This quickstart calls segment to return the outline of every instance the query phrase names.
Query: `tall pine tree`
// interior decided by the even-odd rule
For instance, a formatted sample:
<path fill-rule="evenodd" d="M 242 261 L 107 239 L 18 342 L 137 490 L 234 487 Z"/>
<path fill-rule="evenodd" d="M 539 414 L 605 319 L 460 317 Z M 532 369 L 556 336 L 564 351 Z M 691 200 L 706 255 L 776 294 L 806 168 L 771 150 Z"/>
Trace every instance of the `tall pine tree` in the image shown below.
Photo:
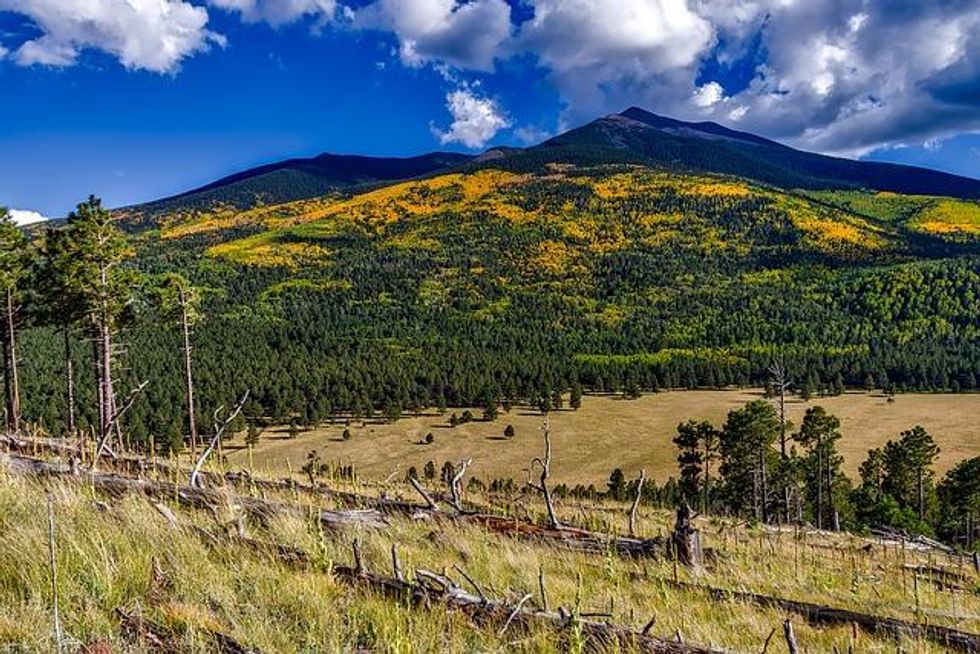
<path fill-rule="evenodd" d="M 16 330 L 19 310 L 20 285 L 25 277 L 29 264 L 29 253 L 27 240 L 22 231 L 17 227 L 7 209 L 0 206 L 0 301 L 2 301 L 2 345 L 3 357 L 5 426 L 8 433 L 17 434 L 20 429 L 20 393 L 18 371 Z"/>

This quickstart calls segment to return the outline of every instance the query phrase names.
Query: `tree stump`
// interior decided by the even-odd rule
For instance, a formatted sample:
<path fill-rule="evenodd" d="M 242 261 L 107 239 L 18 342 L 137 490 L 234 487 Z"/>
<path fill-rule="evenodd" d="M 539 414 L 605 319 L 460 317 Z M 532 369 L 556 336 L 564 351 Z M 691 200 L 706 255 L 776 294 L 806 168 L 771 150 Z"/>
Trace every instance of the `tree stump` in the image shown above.
<path fill-rule="evenodd" d="M 679 562 L 688 567 L 698 569 L 702 568 L 703 556 L 699 531 L 692 524 L 693 513 L 689 505 L 685 502 L 678 507 L 676 514 L 676 522 L 672 534 L 672 538 L 675 554 Z"/>

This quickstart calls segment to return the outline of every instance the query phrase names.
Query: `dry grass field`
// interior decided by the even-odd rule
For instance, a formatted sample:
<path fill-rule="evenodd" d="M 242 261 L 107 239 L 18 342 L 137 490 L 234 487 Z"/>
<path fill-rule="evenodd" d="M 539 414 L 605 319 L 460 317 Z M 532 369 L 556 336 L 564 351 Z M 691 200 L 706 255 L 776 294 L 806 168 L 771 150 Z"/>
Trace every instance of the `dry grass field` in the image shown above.
<path fill-rule="evenodd" d="M 309 451 L 316 449 L 324 462 L 353 464 L 358 473 L 369 478 L 384 478 L 396 472 L 402 477 L 411 465 L 420 469 L 430 460 L 441 466 L 443 461 L 472 457 L 471 475 L 484 478 L 509 477 L 520 479 L 531 458 L 540 454 L 542 415 L 536 411 L 517 406 L 494 422 L 475 421 L 451 429 L 448 422 L 451 411 L 441 415 L 433 411 L 389 424 L 376 422 L 329 425 L 290 439 L 285 429 L 265 430 L 250 459 L 240 435 L 226 446 L 230 466 L 277 473 L 300 470 Z M 550 415 L 554 446 L 553 477 L 556 483 L 604 485 L 612 469 L 620 466 L 629 477 L 643 468 L 660 482 L 676 474 L 676 447 L 671 443 L 678 423 L 691 418 L 711 420 L 720 427 L 729 411 L 763 395 L 757 390 L 725 390 L 717 391 L 677 391 L 646 395 L 634 401 L 610 396 L 586 396 L 579 411 L 563 410 Z M 928 430 L 943 450 L 936 465 L 940 474 L 962 459 L 980 455 L 980 394 L 903 394 L 891 401 L 877 393 L 851 392 L 841 396 L 813 398 L 808 404 L 795 397 L 788 404 L 789 419 L 798 425 L 807 406 L 820 405 L 841 418 L 843 437 L 838 445 L 845 458 L 845 471 L 854 477 L 865 453 L 919 423 Z M 515 427 L 516 435 L 511 441 L 501 437 L 507 424 Z M 421 442 L 430 431 L 434 437 L 432 445 Z M 347 427 L 352 437 L 345 442 L 340 436 Z"/>

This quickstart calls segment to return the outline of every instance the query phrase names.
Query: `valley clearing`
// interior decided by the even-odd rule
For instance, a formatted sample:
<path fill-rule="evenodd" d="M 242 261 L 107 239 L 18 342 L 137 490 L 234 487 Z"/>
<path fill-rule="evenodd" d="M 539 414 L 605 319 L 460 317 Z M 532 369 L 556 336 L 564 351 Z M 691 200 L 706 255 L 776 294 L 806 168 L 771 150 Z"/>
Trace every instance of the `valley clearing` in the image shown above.
<path fill-rule="evenodd" d="M 482 411 L 472 410 L 477 420 L 451 428 L 448 422 L 455 409 L 440 415 L 434 409 L 387 424 L 379 419 L 326 425 L 291 439 L 285 426 L 265 430 L 250 457 L 240 434 L 225 445 L 229 466 L 279 474 L 301 469 L 310 451 L 315 449 L 324 463 L 351 465 L 360 476 L 380 480 L 394 473 L 401 479 L 412 465 L 420 472 L 429 460 L 439 469 L 443 462 L 474 458 L 468 474 L 486 481 L 496 478 L 522 479 L 531 458 L 540 455 L 542 414 L 520 405 L 491 423 L 481 420 Z M 642 468 L 659 483 L 677 474 L 677 449 L 672 442 L 678 424 L 689 419 L 708 420 L 721 427 L 728 412 L 762 396 L 761 390 L 674 391 L 648 394 L 632 401 L 609 395 L 587 395 L 578 411 L 566 409 L 550 414 L 554 447 L 553 480 L 558 483 L 604 486 L 613 468 L 621 468 L 630 479 Z M 922 425 L 942 448 L 935 467 L 940 476 L 959 461 L 980 454 L 980 427 L 975 420 L 980 413 L 980 394 L 899 394 L 891 402 L 881 393 L 849 392 L 841 396 L 816 397 L 806 402 L 795 396 L 786 399 L 788 419 L 798 426 L 807 407 L 820 405 L 841 419 L 843 438 L 838 442 L 846 474 L 856 481 L 858 467 L 868 452 L 916 425 Z M 502 436 L 507 425 L 514 426 L 515 436 L 508 440 Z M 434 436 L 431 444 L 423 443 L 428 432 Z M 343 430 L 350 429 L 350 439 L 342 439 Z"/>

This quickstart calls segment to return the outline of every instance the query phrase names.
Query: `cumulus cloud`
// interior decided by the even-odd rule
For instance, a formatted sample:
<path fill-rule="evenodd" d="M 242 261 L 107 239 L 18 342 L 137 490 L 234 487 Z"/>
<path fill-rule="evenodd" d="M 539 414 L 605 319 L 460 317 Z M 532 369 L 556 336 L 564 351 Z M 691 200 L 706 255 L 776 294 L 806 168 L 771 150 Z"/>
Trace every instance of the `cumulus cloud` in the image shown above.
<path fill-rule="evenodd" d="M 714 41 L 714 30 L 710 22 L 693 11 L 685 0 L 533 0 L 534 17 L 522 25 L 514 44 L 515 50 L 531 52 L 550 72 L 551 77 L 569 105 L 570 119 L 575 120 L 606 110 L 612 105 L 625 107 L 633 97 L 647 95 L 655 88 L 677 87 L 679 81 L 686 80 L 689 87 L 693 69 L 702 54 Z"/>
<path fill-rule="evenodd" d="M 488 71 L 493 69 L 494 61 L 505 41 L 510 37 L 512 29 L 509 6 L 505 0 L 470 0 L 466 2 L 455 0 L 379 0 L 353 13 L 353 25 L 357 28 L 392 32 L 398 38 L 400 59 L 408 66 L 420 66 L 427 63 L 443 63 L 458 67 Z"/>
<path fill-rule="evenodd" d="M 174 72 L 184 58 L 207 49 L 213 44 L 224 44 L 223 37 L 207 30 L 208 15 L 205 9 L 180 0 L 0 0 L 0 10 L 27 16 L 42 35 L 22 43 L 11 55 L 18 65 L 68 66 L 75 63 L 80 52 L 85 49 L 97 49 L 115 56 L 124 67 L 161 73 Z"/>
<path fill-rule="evenodd" d="M 882 0 L 838 0 L 834 2 L 790 2 L 786 0 L 763 0 L 741 3 L 737 19 L 732 17 L 733 0 L 701 0 L 697 10 L 715 25 L 720 40 L 736 51 L 751 39 L 758 38 L 766 57 L 748 86 L 731 97 L 744 110 L 742 126 L 808 149 L 854 155 L 887 145 L 918 144 L 956 132 L 980 130 L 980 13 L 975 0 L 924 0 L 914 3 L 893 3 Z M 731 110 L 722 104 L 712 108 L 711 115 L 722 120 Z"/>
<path fill-rule="evenodd" d="M 26 225 L 49 220 L 49 218 L 36 211 L 14 209 L 10 209 L 9 213 L 15 224 L 22 225 Z"/>
<path fill-rule="evenodd" d="M 442 144 L 459 143 L 471 149 L 481 148 L 495 136 L 498 132 L 511 126 L 510 120 L 494 99 L 479 96 L 468 88 L 460 88 L 446 95 L 446 106 L 452 116 L 453 120 L 448 129 L 444 130 L 433 127 L 433 132 Z"/>
<path fill-rule="evenodd" d="M 377 0 L 357 12 L 354 24 L 394 33 L 403 63 L 416 66 L 428 63 L 464 69 L 491 70 L 495 61 L 527 53 L 543 68 L 565 104 L 562 127 L 635 104 L 676 117 L 738 122 L 741 127 L 809 149 L 854 155 L 887 145 L 923 142 L 957 132 L 980 130 L 980 14 L 976 0 L 920 0 L 914 3 L 860 0 L 524 0 L 531 16 L 518 26 L 512 24 L 502 0 Z M 723 75 L 716 81 L 701 80 L 706 61 L 723 68 L 742 66 L 748 77 L 731 87 Z M 479 22 L 462 20 L 463 14 L 481 15 Z"/>
<path fill-rule="evenodd" d="M 703 108 L 708 108 L 713 106 L 725 99 L 724 88 L 717 82 L 712 81 L 700 87 L 696 88 L 692 94 L 692 102 L 696 107 Z"/>
<path fill-rule="evenodd" d="M 294 22 L 305 17 L 316 17 L 325 22 L 333 19 L 338 9 L 337 3 L 333 0 L 208 0 L 211 5 L 226 11 L 238 13 L 245 22 L 253 23 L 258 22 L 266 22 L 275 27 Z"/>

